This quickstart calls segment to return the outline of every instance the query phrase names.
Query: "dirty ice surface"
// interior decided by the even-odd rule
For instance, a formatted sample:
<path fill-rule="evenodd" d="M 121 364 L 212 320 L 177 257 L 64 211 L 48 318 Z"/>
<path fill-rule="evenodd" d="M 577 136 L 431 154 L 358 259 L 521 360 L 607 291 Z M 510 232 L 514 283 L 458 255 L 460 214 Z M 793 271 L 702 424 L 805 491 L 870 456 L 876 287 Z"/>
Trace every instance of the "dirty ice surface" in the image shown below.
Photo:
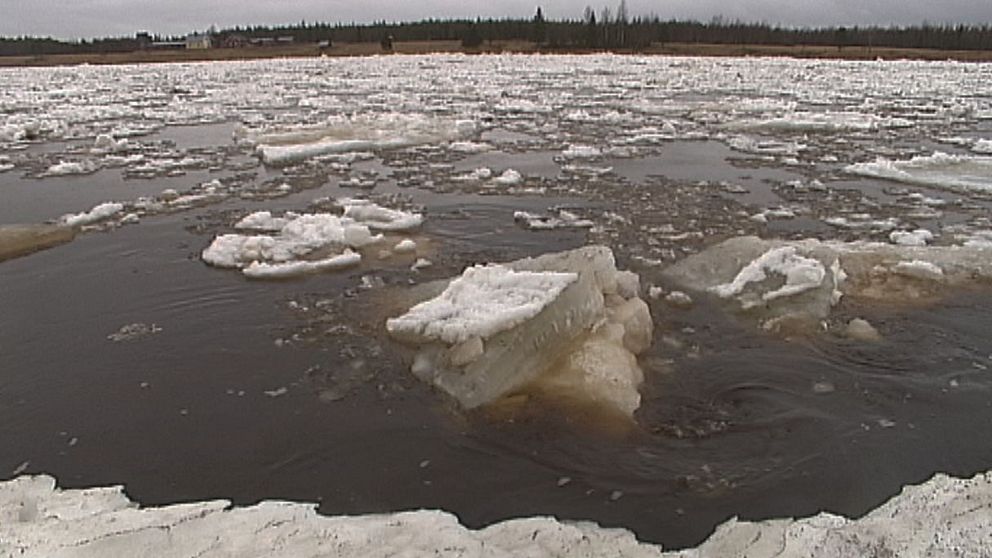
<path fill-rule="evenodd" d="M 125 484 L 132 499 L 152 506 L 225 497 L 243 506 L 267 499 L 320 502 L 322 515 L 359 514 L 426 508 L 450 511 L 472 530 L 524 515 L 595 521 L 669 548 L 697 546 L 732 515 L 748 522 L 829 512 L 857 517 L 938 472 L 966 478 L 992 467 L 989 444 L 992 351 L 987 253 L 992 244 L 992 65 L 937 62 L 594 56 L 434 56 L 7 69 L 0 71 L 0 417 L 0 474 L 49 473 L 71 488 Z M 468 270 L 506 265 L 506 274 L 578 274 L 542 311 L 553 311 L 581 270 L 513 268 L 510 263 L 595 245 L 609 247 L 615 267 L 640 277 L 629 293 L 605 285 L 598 329 L 578 336 L 538 383 L 468 411 L 431 374 L 474 367 L 496 356 L 482 334 L 459 342 L 394 339 L 385 325 Z M 576 403 L 589 393 L 611 393 L 623 421 Z M 506 353 L 533 363 L 542 353 L 524 341 Z M 647 315 L 652 329 L 639 341 L 620 335 Z M 608 371 L 588 390 L 589 369 Z"/>

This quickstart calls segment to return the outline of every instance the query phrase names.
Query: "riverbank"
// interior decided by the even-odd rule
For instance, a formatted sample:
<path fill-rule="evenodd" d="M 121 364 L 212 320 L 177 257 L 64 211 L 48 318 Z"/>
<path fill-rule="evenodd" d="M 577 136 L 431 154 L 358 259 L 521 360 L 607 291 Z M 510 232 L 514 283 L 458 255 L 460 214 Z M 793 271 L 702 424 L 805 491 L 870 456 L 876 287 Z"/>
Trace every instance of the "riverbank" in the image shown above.
<path fill-rule="evenodd" d="M 41 55 L 0 57 L 0 67 L 60 66 L 86 64 L 131 64 L 310 57 L 328 56 L 335 57 L 368 56 L 388 53 L 377 42 L 338 43 L 328 49 L 307 43 L 265 47 L 221 48 L 201 50 L 149 50 L 119 53 L 52 54 Z M 926 49 L 847 47 L 797 45 L 788 46 L 741 44 L 734 45 L 694 43 L 655 43 L 648 47 L 634 51 L 617 51 L 621 53 L 650 55 L 734 57 L 747 56 L 861 60 L 953 60 L 965 62 L 992 62 L 992 51 L 971 51 Z M 457 53 L 478 54 L 518 53 L 523 54 L 577 54 L 602 52 L 597 50 L 540 48 L 536 43 L 526 41 L 494 41 L 477 48 L 464 48 L 460 41 L 412 41 L 395 43 L 392 53 L 401 54 Z"/>

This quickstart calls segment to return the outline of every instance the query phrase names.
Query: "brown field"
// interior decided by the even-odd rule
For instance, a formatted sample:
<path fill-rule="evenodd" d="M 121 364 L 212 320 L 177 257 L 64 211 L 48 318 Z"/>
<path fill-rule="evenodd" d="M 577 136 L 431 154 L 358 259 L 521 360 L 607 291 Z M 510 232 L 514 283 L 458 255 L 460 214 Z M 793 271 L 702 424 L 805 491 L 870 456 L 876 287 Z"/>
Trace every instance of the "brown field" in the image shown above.
<path fill-rule="evenodd" d="M 91 64 L 121 64 L 255 59 L 326 56 L 366 56 L 386 53 L 378 43 L 337 43 L 332 48 L 320 49 L 314 44 L 235 48 L 219 48 L 204 50 L 151 50 L 122 53 L 96 54 L 70 54 L 0 57 L 0 66 L 45 66 Z M 992 51 L 960 51 L 921 49 L 810 46 L 730 45 L 691 43 L 656 43 L 644 49 L 617 52 L 631 54 L 694 56 L 775 56 L 830 59 L 872 60 L 876 59 L 949 60 L 976 62 L 992 62 Z M 536 44 L 526 41 L 494 41 L 477 48 L 465 49 L 459 41 L 418 41 L 414 42 L 396 42 L 392 53 L 415 54 L 464 52 L 469 54 L 492 53 L 543 53 L 548 54 L 601 52 L 581 49 L 540 49 Z"/>

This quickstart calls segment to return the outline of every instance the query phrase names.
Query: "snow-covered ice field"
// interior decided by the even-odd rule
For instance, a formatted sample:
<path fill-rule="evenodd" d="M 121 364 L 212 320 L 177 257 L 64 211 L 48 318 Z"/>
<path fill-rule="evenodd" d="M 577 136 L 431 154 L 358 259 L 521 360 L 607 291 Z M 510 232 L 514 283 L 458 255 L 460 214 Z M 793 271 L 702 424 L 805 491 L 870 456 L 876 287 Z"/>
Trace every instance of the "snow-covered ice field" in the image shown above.
<path fill-rule="evenodd" d="M 449 56 L 445 55 L 0 70 L 0 480 L 0 491 L 22 490 L 30 474 L 51 474 L 65 489 L 123 484 L 129 499 L 149 507 L 222 498 L 244 507 L 269 499 L 316 503 L 322 515 L 386 513 L 425 508 L 452 512 L 469 531 L 441 515 L 402 516 L 413 525 L 444 525 L 442 540 L 469 550 L 491 544 L 513 555 L 514 517 L 546 516 L 626 529 L 635 535 L 547 522 L 539 526 L 552 547 L 589 535 L 588 554 L 622 547 L 646 554 L 698 545 L 729 517 L 752 522 L 829 513 L 856 518 L 938 473 L 965 478 L 992 469 L 987 433 L 992 419 L 992 297 L 992 64 L 611 56 Z M 927 494 L 987 493 L 987 476 L 970 482 L 938 479 L 859 523 L 828 515 L 793 525 L 763 522 L 773 535 L 842 554 L 875 531 L 894 552 L 934 551 L 989 538 L 988 524 L 959 522 L 961 537 L 929 543 L 872 522 L 896 506 L 909 523 L 926 515 Z M 596 244 L 610 247 L 617 267 L 587 280 L 573 262 L 542 267 L 525 258 Z M 307 531 L 325 528 L 303 505 L 216 512 L 217 504 L 196 504 L 215 522 L 246 525 L 268 512 L 293 515 Z M 33 511 L 21 530 L 9 535 L 7 519 L 28 512 L 1 509 L 0 544 L 49 544 Z M 527 374 L 494 388 L 484 380 L 509 362 Z M 336 521 L 346 529 L 389 529 L 382 517 Z M 734 544 L 751 526 L 720 527 L 723 544 Z M 173 522 L 167 507 L 140 521 Z M 479 373 L 468 388 L 449 378 Z M 35 483 L 37 509 L 43 509 L 45 486 Z"/>

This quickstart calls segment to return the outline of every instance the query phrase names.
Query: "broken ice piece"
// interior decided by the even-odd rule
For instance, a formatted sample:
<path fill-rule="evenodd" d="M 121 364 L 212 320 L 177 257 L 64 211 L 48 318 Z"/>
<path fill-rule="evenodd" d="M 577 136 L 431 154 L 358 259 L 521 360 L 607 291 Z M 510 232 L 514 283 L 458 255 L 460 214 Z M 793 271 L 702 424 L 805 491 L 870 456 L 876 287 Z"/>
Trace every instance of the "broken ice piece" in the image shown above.
<path fill-rule="evenodd" d="M 653 325 L 647 304 L 637 296 L 639 282 L 636 274 L 616 271 L 612 250 L 600 245 L 502 264 L 471 267 L 449 283 L 446 289 L 434 298 L 414 306 L 406 314 L 387 320 L 386 328 L 393 337 L 418 349 L 410 371 L 454 397 L 464 408 L 471 409 L 530 387 L 549 393 L 598 404 L 630 416 L 641 402 L 637 389 L 644 376 L 634 356 L 651 345 Z"/>

